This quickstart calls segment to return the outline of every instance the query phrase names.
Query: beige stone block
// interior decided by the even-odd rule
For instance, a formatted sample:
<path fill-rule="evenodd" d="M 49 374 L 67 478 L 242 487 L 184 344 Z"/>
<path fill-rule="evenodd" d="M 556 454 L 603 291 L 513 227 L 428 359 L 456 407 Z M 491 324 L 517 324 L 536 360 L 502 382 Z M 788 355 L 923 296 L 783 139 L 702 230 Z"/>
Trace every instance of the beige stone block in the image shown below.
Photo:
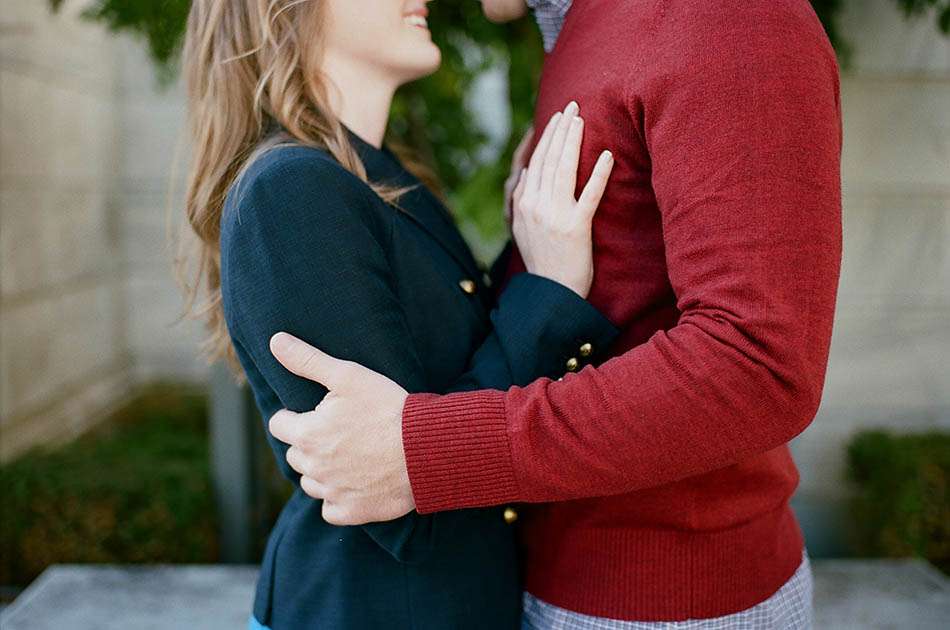
<path fill-rule="evenodd" d="M 122 216 L 122 235 L 123 259 L 133 273 L 139 270 L 151 271 L 160 269 L 164 271 L 172 268 L 177 249 L 176 241 L 179 227 L 184 219 L 183 202 L 180 200 L 173 204 L 169 203 L 167 194 L 141 192 L 143 193 L 127 193 L 124 197 Z"/>
<path fill-rule="evenodd" d="M 32 415 L 18 418 L 15 422 L 6 424 L 0 443 L 0 462 L 10 461 L 31 447 L 57 445 L 74 438 L 105 419 L 110 411 L 127 398 L 132 389 L 131 373 L 127 366 L 118 363 L 112 371 L 101 378 L 74 390 Z"/>
<path fill-rule="evenodd" d="M 163 85 L 155 66 L 146 47 L 141 40 L 127 35 L 120 35 L 115 38 L 115 44 L 119 52 L 119 62 L 117 66 L 117 77 L 123 87 L 123 98 L 129 100 L 146 99 L 151 95 L 157 95 L 160 99 L 165 97 L 169 90 L 183 92 L 184 80 L 180 72 L 172 78 L 173 86 Z"/>
<path fill-rule="evenodd" d="M 65 181 L 95 186 L 99 188 L 110 187 L 115 179 L 118 165 L 118 107 L 113 94 L 109 92 L 93 95 L 83 92 L 57 89 L 52 98 L 51 142 L 50 149 L 55 157 L 53 165 L 55 175 Z"/>
<path fill-rule="evenodd" d="M 51 349 L 56 360 L 52 362 L 52 379 L 58 383 L 69 383 L 87 378 L 89 374 L 101 371 L 121 358 L 125 353 L 124 313 L 120 284 L 117 278 L 107 278 L 101 283 L 59 297 L 57 301 L 58 319 L 52 333 Z"/>
<path fill-rule="evenodd" d="M 173 174 L 177 172 L 179 179 L 183 176 L 187 167 L 188 143 L 186 132 L 186 114 L 184 101 L 163 102 L 160 95 L 154 95 L 158 105 L 145 101 L 127 101 L 124 105 L 124 124 L 121 131 L 122 171 L 126 189 L 134 191 L 163 192 L 167 189 Z"/>
<path fill-rule="evenodd" d="M 845 2 L 840 27 L 846 40 L 852 44 L 854 54 L 852 59 L 854 70 L 860 73 L 899 74 L 925 74 L 947 77 L 950 72 L 950 42 L 939 35 L 934 18 L 906 21 L 892 0 L 862 0 L 858 2 Z"/>
<path fill-rule="evenodd" d="M 846 447 L 854 435 L 863 430 L 882 428 L 900 433 L 935 429 L 950 430 L 950 367 L 946 358 L 950 355 L 950 309 L 907 311 L 877 311 L 866 309 L 847 309 L 839 312 L 836 319 L 822 403 L 814 422 L 792 444 L 801 475 L 801 491 L 812 496 L 839 499 L 847 495 L 848 487 L 844 480 Z"/>
<path fill-rule="evenodd" d="M 0 13 L 0 25 L 9 28 L 14 25 L 25 23 L 32 23 L 45 18 L 48 14 L 47 3 L 41 1 L 37 2 L 28 0 L 6 0 Z"/>
<path fill-rule="evenodd" d="M 126 294 L 128 305 L 128 344 L 137 360 L 137 369 L 142 377 L 158 377 L 203 378 L 207 373 L 207 367 L 200 355 L 200 345 L 205 338 L 203 322 L 190 319 L 181 320 L 184 300 L 171 274 L 163 267 L 148 271 L 142 268 L 130 278 Z"/>
<path fill-rule="evenodd" d="M 838 296 L 839 308 L 852 308 L 868 311 L 906 312 L 916 309 L 950 308 L 950 196 L 877 195 L 847 192 L 844 199 L 843 230 L 844 235 L 842 269 Z"/>
<path fill-rule="evenodd" d="M 107 187 L 114 178 L 117 166 L 117 111 L 115 102 L 110 93 L 95 95 L 3 70 L 0 74 L 2 92 L 0 96 L 0 117 L 3 129 L 0 137 L 0 176 L 8 185 L 27 186 L 46 189 L 52 186 L 76 188 Z"/>
<path fill-rule="evenodd" d="M 919 189 L 950 193 L 950 116 L 950 77 L 943 82 L 857 78 L 844 78 L 842 85 L 842 100 L 844 124 L 844 143 L 842 161 L 842 176 L 848 186 L 865 189 L 905 191 Z"/>
<path fill-rule="evenodd" d="M 16 308 L 4 308 L 0 322 L 0 368 L 2 388 L 0 392 L 0 409 L 3 417 L 8 417 L 31 405 L 38 405 L 56 388 L 52 377 L 54 356 L 52 334 L 56 326 L 55 300 L 29 302 Z"/>
<path fill-rule="evenodd" d="M 10 296 L 39 288 L 45 284 L 49 276 L 49 263 L 45 246 L 47 239 L 45 232 L 45 223 L 42 193 L 26 190 L 0 190 L 0 301 L 6 301 Z"/>
<path fill-rule="evenodd" d="M 102 25 L 81 18 L 82 7 L 89 4 L 88 0 L 66 2 L 60 12 L 55 14 L 50 11 L 46 0 L 11 0 L 5 4 L 30 4 L 11 13 L 4 8 L 0 15 L 4 36 L 0 38 L 0 64 L 7 68 L 16 68 L 18 72 L 32 75 L 45 81 L 66 83 L 77 89 L 112 89 L 116 67 L 115 41 Z"/>
<path fill-rule="evenodd" d="M 69 293 L 48 295 L 36 300 L 4 309 L 0 324 L 0 363 L 3 369 L 3 416 L 20 413 L 25 409 L 40 406 L 47 400 L 56 397 L 57 392 L 76 383 L 86 381 L 124 356 L 125 340 L 121 296 L 118 281 L 106 277 L 101 283 L 77 287 Z"/>
<path fill-rule="evenodd" d="M 121 266 L 117 231 L 114 220 L 110 215 L 112 208 L 107 192 L 59 191 L 54 190 L 45 194 L 45 253 L 48 263 L 48 281 L 51 285 L 64 287 L 76 279 L 104 275 L 115 276 Z"/>
<path fill-rule="evenodd" d="M 49 131 L 53 117 L 53 97 L 55 90 L 45 83 L 34 78 L 17 74 L 5 68 L 0 68 L 0 182 L 4 182 L 4 186 L 14 178 L 49 176 L 53 173 L 54 137 Z"/>
<path fill-rule="evenodd" d="M 858 409 L 827 407 L 823 406 L 812 423 L 791 445 L 800 476 L 799 494 L 815 498 L 834 500 L 846 500 L 854 488 L 846 479 L 847 447 L 857 433 L 867 430 L 882 429 L 899 433 L 913 433 L 941 428 L 947 430 L 947 410 L 940 416 L 939 412 L 898 408 L 862 408 Z"/>
<path fill-rule="evenodd" d="M 950 354 L 950 308 L 934 309 L 878 311 L 855 309 L 839 310 L 835 322 L 823 400 L 823 404 L 835 409 L 860 409 L 873 413 L 878 409 L 902 409 L 913 415 L 933 413 L 941 409 L 950 411 L 950 371 L 947 358 Z"/>
<path fill-rule="evenodd" d="M 116 272 L 120 264 L 116 229 L 109 217 L 110 205 L 105 193 L 53 189 L 39 191 L 15 189 L 0 191 L 0 248 L 3 264 L 0 274 L 3 300 L 17 299 L 27 292 L 41 290 L 70 291 L 69 282 L 88 282 L 89 278 Z"/>

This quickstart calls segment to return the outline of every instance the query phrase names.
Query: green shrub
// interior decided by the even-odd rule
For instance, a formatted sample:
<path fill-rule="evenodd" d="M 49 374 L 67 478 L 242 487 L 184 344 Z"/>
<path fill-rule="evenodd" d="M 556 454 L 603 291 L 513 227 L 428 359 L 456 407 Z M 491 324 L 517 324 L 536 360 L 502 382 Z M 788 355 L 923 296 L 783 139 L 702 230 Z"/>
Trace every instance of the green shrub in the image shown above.
<path fill-rule="evenodd" d="M 848 447 L 848 477 L 858 486 L 853 508 L 857 551 L 863 555 L 891 557 L 919 556 L 927 559 L 946 573 L 950 573 L 950 505 L 948 493 L 950 478 L 950 433 L 934 432 L 911 435 L 895 435 L 882 431 L 860 433 Z"/>
<path fill-rule="evenodd" d="M 211 482 L 207 428 L 207 399 L 202 391 L 170 385 L 151 386 L 89 434 L 53 450 L 34 450 L 0 468 L 0 487 L 3 493 L 1 584 L 27 584 L 52 563 L 95 562 L 137 563 L 156 562 L 215 562 L 218 557 L 216 518 Z"/>

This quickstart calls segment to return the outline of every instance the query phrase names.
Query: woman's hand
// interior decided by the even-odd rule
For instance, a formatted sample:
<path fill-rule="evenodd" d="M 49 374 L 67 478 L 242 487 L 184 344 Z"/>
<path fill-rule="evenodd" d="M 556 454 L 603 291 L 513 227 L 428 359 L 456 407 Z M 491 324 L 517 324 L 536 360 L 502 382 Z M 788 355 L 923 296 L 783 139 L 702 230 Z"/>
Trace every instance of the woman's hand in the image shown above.
<path fill-rule="evenodd" d="M 583 136 L 583 120 L 577 116 L 580 108 L 572 101 L 564 111 L 553 116 L 540 139 L 528 166 L 522 173 L 513 195 L 513 215 L 512 230 L 520 253 L 528 271 L 561 283 L 586 299 L 594 279 L 591 225 L 613 167 L 613 157 L 608 150 L 601 154 L 579 199 L 574 198 L 581 143 Z"/>
<path fill-rule="evenodd" d="M 533 127 L 529 127 L 513 153 L 509 176 L 504 183 L 504 212 L 507 225 L 511 228 L 512 220 L 512 211 L 514 192 L 520 178 L 522 171 L 527 167 L 527 152 L 533 137 L 534 131 Z"/>

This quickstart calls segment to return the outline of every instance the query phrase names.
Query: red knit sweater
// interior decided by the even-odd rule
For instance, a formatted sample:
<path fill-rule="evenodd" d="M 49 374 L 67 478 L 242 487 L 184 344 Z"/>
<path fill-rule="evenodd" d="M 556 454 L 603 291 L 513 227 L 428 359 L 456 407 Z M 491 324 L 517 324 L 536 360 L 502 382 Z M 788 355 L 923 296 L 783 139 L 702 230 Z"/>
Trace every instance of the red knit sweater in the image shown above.
<path fill-rule="evenodd" d="M 586 122 L 581 173 L 584 182 L 602 148 L 613 149 L 617 165 L 594 223 L 595 279 L 589 300 L 624 331 L 602 365 L 507 391 L 410 396 L 404 409 L 403 438 L 416 506 L 421 513 L 511 502 L 557 502 L 522 510 L 527 590 L 550 603 L 585 614 L 633 620 L 679 620 L 731 614 L 769 598 L 793 573 L 801 560 L 802 534 L 788 504 L 799 478 L 786 443 L 811 423 L 822 395 L 841 256 L 840 175 L 841 134 L 838 71 L 834 54 L 808 0 L 574 0 L 556 47 L 545 62 L 535 127 L 576 98 Z M 516 258 L 511 273 L 524 269 Z"/>

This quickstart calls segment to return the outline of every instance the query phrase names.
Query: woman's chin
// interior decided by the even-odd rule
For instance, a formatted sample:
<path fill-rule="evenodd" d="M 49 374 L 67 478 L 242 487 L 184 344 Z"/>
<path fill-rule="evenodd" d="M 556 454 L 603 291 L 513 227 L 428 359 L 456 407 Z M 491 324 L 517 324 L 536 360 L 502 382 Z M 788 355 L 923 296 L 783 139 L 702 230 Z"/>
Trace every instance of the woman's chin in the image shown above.
<path fill-rule="evenodd" d="M 413 64 L 406 66 L 401 74 L 404 76 L 402 83 L 408 83 L 434 74 L 441 67 L 441 52 L 438 47 L 432 44 L 426 52 L 418 54 Z"/>
<path fill-rule="evenodd" d="M 437 72 L 441 65 L 442 58 L 440 49 L 435 45 L 433 44 L 429 53 L 429 58 L 425 73 L 421 76 L 428 76 Z"/>

